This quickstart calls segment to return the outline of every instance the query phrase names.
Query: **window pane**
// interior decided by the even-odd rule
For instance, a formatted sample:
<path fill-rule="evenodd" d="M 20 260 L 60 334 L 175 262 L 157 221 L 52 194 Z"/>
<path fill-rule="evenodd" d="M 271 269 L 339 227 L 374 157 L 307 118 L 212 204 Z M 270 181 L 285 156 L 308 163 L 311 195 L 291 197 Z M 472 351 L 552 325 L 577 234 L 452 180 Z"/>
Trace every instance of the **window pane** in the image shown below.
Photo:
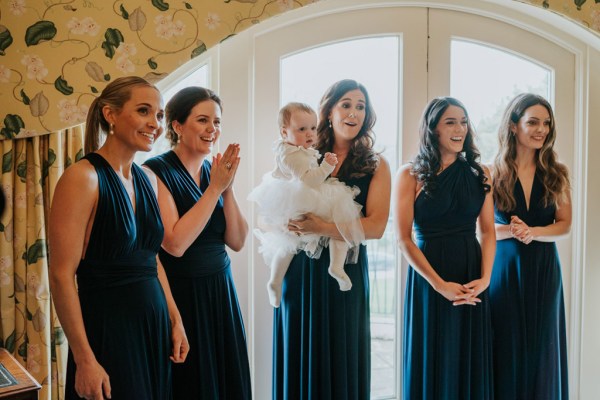
<path fill-rule="evenodd" d="M 393 171 L 396 167 L 398 150 L 399 70 L 400 45 L 398 36 L 387 36 L 351 40 L 323 46 L 285 57 L 281 61 L 281 105 L 294 101 L 305 102 L 317 110 L 321 97 L 329 86 L 338 80 L 346 78 L 354 79 L 365 85 L 368 91 L 377 116 L 377 122 L 374 129 L 376 134 L 376 149 L 383 152 Z M 397 253 L 391 223 L 390 222 L 382 239 L 368 242 L 370 286 L 372 352 L 372 383 L 371 390 L 373 399 L 395 398 L 397 370 L 396 360 L 397 288 Z"/>
<path fill-rule="evenodd" d="M 523 92 L 531 92 L 543 96 L 552 102 L 551 98 L 553 77 L 553 72 L 549 69 L 515 54 L 484 45 L 462 40 L 452 40 L 451 49 L 451 95 L 459 99 L 465 104 L 477 133 L 477 144 L 481 153 L 483 164 L 492 162 L 498 148 L 497 131 L 503 111 L 510 100 L 516 95 Z"/>

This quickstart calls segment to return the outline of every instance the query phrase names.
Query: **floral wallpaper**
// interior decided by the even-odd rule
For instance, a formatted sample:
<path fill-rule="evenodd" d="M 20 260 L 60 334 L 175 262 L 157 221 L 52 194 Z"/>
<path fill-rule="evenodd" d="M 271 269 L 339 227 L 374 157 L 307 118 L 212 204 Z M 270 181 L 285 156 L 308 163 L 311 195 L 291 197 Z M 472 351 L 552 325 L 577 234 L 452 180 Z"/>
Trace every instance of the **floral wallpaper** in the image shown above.
<path fill-rule="evenodd" d="M 135 74 L 156 82 L 182 64 L 203 53 L 208 48 L 273 15 L 314 2 L 313 0 L 136 0 L 120 1 L 97 0 L 0 0 L 0 140 L 33 136 L 84 123 L 89 104 L 108 82 L 119 76 Z"/>
<path fill-rule="evenodd" d="M 36 136 L 84 123 L 89 104 L 108 82 L 118 76 L 135 74 L 156 82 L 184 63 L 203 53 L 208 48 L 274 15 L 318 1 L 314 0 L 115 0 L 0 0 L 0 140 Z M 600 0 L 513 0 L 532 4 L 561 14 L 593 30 L 600 31 Z"/>

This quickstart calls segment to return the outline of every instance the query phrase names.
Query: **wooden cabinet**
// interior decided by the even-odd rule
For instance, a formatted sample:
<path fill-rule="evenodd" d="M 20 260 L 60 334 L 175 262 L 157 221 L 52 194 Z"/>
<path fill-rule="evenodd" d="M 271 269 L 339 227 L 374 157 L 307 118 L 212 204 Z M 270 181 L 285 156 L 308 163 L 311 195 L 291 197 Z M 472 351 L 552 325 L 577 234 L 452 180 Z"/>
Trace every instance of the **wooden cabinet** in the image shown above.
<path fill-rule="evenodd" d="M 0 347 L 0 362 L 10 376 L 4 376 L 3 370 L 0 367 L 0 379 L 7 385 L 0 387 L 0 399 L 5 400 L 38 400 L 38 392 L 41 386 L 21 365 L 6 349 Z M 15 380 L 11 382 L 11 377 Z"/>

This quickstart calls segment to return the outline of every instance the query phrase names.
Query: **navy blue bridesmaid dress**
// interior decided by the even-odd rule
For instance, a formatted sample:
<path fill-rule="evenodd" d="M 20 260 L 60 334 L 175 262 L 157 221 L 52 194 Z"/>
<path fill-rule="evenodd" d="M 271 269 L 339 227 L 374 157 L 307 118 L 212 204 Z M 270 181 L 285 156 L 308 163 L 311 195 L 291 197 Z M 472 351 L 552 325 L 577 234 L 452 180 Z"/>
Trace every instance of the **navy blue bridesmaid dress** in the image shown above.
<path fill-rule="evenodd" d="M 245 400 L 251 398 L 251 384 L 244 326 L 232 275 L 230 259 L 225 249 L 224 236 L 226 225 L 222 198 L 220 198 L 206 227 L 181 257 L 176 257 L 161 249 L 159 258 L 165 269 L 175 301 L 179 309 L 190 345 L 190 351 L 184 364 L 173 364 L 173 399 L 215 400 Z M 149 160 L 145 163 L 165 185 L 172 195 L 181 217 L 195 205 L 209 185 L 211 164 L 206 159 L 201 167 L 200 186 L 197 185 L 175 153 L 170 151 Z"/>
<path fill-rule="evenodd" d="M 132 171 L 135 194 L 135 212 L 132 206 L 129 196 L 119 177 L 106 160 L 98 153 L 91 153 L 83 157 L 95 167 L 98 177 L 99 194 L 96 212 L 86 252 L 77 269 L 78 292 L 86 335 L 97 360 L 109 376 L 113 400 L 135 399 L 156 400 L 171 399 L 171 340 L 170 323 L 165 296 L 157 275 L 156 257 L 163 238 L 163 227 L 155 194 L 149 180 L 141 168 L 133 163 Z M 74 389 L 76 368 L 72 355 L 69 351 L 65 392 L 65 399 L 80 399 Z"/>
<path fill-rule="evenodd" d="M 361 245 L 357 264 L 346 264 L 344 268 L 353 285 L 351 291 L 341 292 L 338 283 L 327 273 L 330 260 L 328 251 L 323 251 L 319 259 L 310 258 L 302 251 L 293 258 L 283 282 L 281 307 L 274 309 L 273 352 L 273 377 L 272 398 L 278 400 L 312 399 L 317 400 L 365 400 L 370 398 L 370 377 L 371 369 L 369 288 L 368 264 L 366 247 Z M 365 207 L 372 174 L 344 181 L 349 186 L 356 186 L 361 190 L 355 201 Z"/>
<path fill-rule="evenodd" d="M 560 261 L 555 243 L 533 241 L 527 245 L 515 239 L 498 240 L 490 288 L 490 298 L 492 311 L 495 393 L 497 399 L 549 400 L 568 399 L 568 384 L 565 317 Z M 521 182 L 517 180 L 513 193 L 517 202 L 515 210 L 509 212 L 495 211 L 496 224 L 510 224 L 511 215 L 516 215 L 531 227 L 554 224 L 556 205 L 543 206 L 544 188 L 537 174 L 533 182 L 528 210 Z"/>
<path fill-rule="evenodd" d="M 433 289 L 419 273 L 410 266 L 408 270 L 404 313 L 403 358 L 403 398 L 407 400 L 425 399 L 430 400 L 445 399 L 449 400 L 492 399 L 492 357 L 490 312 L 487 289 L 478 297 L 483 301 L 475 306 L 466 305 L 456 306 Z M 431 197 L 422 191 L 416 199 L 414 206 L 414 228 L 418 246 L 439 276 L 446 281 L 466 283 L 481 277 L 481 248 L 476 236 L 476 222 L 485 199 L 485 194 L 479 179 L 463 158 L 459 158 L 437 176 L 437 188 Z"/>

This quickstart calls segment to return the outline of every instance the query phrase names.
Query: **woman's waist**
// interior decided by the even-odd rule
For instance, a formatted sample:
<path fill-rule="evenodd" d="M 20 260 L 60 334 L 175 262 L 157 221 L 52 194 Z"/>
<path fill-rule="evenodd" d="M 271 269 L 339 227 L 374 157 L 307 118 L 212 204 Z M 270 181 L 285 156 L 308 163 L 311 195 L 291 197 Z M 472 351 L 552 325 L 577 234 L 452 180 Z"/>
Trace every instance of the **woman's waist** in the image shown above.
<path fill-rule="evenodd" d="M 476 238 L 476 223 L 470 223 L 468 224 L 459 225 L 431 226 L 423 226 L 415 225 L 414 230 L 415 236 L 417 240 L 422 241 L 445 238 L 460 237 Z"/>
<path fill-rule="evenodd" d="M 82 260 L 80 263 L 76 272 L 79 291 L 93 290 L 121 286 L 138 282 L 155 279 L 157 278 L 157 269 L 156 258 L 149 260 L 140 260 L 144 262 L 135 264 L 118 262 L 111 262 L 96 260 Z"/>
<path fill-rule="evenodd" d="M 508 238 L 501 240 L 497 240 L 496 245 L 496 255 L 499 251 L 507 251 L 512 250 L 522 252 L 544 251 L 549 250 L 556 249 L 556 242 L 545 242 L 537 241 L 533 240 L 528 244 L 523 243 L 518 240 L 514 238 Z"/>
<path fill-rule="evenodd" d="M 200 277 L 215 274 L 221 272 L 230 267 L 230 259 L 223 245 L 220 249 L 205 249 L 205 252 L 200 249 L 188 250 L 180 257 L 176 257 L 163 250 L 159 253 L 161 262 L 165 270 L 168 277 Z"/>

